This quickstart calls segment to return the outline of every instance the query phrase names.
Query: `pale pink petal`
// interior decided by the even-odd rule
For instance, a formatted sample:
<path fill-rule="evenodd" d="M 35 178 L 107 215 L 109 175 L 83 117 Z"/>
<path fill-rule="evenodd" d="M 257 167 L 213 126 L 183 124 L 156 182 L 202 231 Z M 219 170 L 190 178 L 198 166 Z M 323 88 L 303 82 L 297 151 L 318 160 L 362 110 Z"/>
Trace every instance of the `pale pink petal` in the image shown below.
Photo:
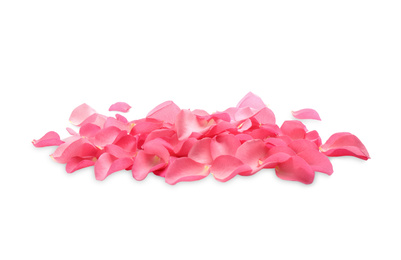
<path fill-rule="evenodd" d="M 333 168 L 331 163 L 327 156 L 323 154 L 314 148 L 312 149 L 304 150 L 298 153 L 297 155 L 305 160 L 312 168 L 315 171 L 321 172 L 330 175 L 333 173 Z"/>
<path fill-rule="evenodd" d="M 200 133 L 205 132 L 207 126 L 207 121 L 205 120 L 199 120 L 190 110 L 184 109 L 178 113 L 175 123 L 175 128 L 179 140 L 183 140 L 189 137 L 190 137 L 193 132 L 197 132 Z"/>
<path fill-rule="evenodd" d="M 242 162 L 242 161 L 235 157 L 230 155 L 221 155 L 214 160 L 212 165 L 210 169 L 210 171 L 215 178 L 216 180 L 220 181 L 225 182 L 231 179 L 237 175 L 245 175 L 243 176 L 249 175 L 252 171 L 252 169 L 247 165 Z"/>
<path fill-rule="evenodd" d="M 273 111 L 266 107 L 263 107 L 262 109 L 253 116 L 253 118 L 255 118 L 259 124 L 275 124 L 276 122 L 275 116 L 273 112 Z"/>
<path fill-rule="evenodd" d="M 223 155 L 228 155 L 235 156 L 236 152 L 238 148 L 241 144 L 240 140 L 235 136 L 230 134 L 223 134 L 221 135 L 215 136 L 212 140 L 210 144 L 210 153 L 213 159 L 215 159 L 220 156 Z"/>
<path fill-rule="evenodd" d="M 211 139 L 209 138 L 203 138 L 205 139 L 198 140 L 196 141 L 190 150 L 187 157 L 199 163 L 206 164 L 211 164 L 213 160 L 211 153 Z"/>
<path fill-rule="evenodd" d="M 130 134 L 134 135 L 143 134 L 147 134 L 155 130 L 159 129 L 163 126 L 163 122 L 155 119 L 149 118 L 144 118 L 146 119 L 135 120 L 133 124 L 134 124 L 131 130 Z"/>
<path fill-rule="evenodd" d="M 193 114 L 199 117 L 209 117 L 210 115 L 207 111 L 199 109 L 196 109 L 192 111 Z"/>
<path fill-rule="evenodd" d="M 256 111 L 249 107 L 241 107 L 240 109 L 239 107 L 235 113 L 234 117 L 235 121 L 242 121 L 246 119 L 248 119 L 254 115 Z"/>
<path fill-rule="evenodd" d="M 70 116 L 69 120 L 72 124 L 80 126 L 89 116 L 93 115 L 96 111 L 86 104 L 84 103 L 73 110 Z"/>
<path fill-rule="evenodd" d="M 307 131 L 306 127 L 302 122 L 295 120 L 288 120 L 283 123 L 281 127 L 282 134 L 286 135 L 293 139 L 304 139 Z"/>
<path fill-rule="evenodd" d="M 300 119 L 308 119 L 321 120 L 321 119 L 319 115 L 315 110 L 307 108 L 308 109 L 303 109 L 296 111 L 292 111 L 292 114 L 295 118 Z"/>
<path fill-rule="evenodd" d="M 236 157 L 246 164 L 250 166 L 253 170 L 257 169 L 261 164 L 261 162 L 265 159 L 267 155 L 268 149 L 262 140 L 251 140 L 244 143 L 237 149 L 235 158 Z"/>
<path fill-rule="evenodd" d="M 35 147 L 57 146 L 58 146 L 64 143 L 64 141 L 60 140 L 60 137 L 56 132 L 52 131 L 48 131 L 44 136 L 37 140 L 34 139 L 32 142 Z"/>
<path fill-rule="evenodd" d="M 340 132 L 342 133 L 337 133 L 332 135 L 327 141 L 327 142 L 320 147 L 321 151 L 327 156 L 334 156 L 332 157 L 341 156 L 354 156 L 358 158 L 366 160 L 370 158 L 369 154 L 366 148 L 360 140 L 354 135 L 350 133 L 344 132 Z"/>
<path fill-rule="evenodd" d="M 117 120 L 123 123 L 127 124 L 128 122 L 127 118 L 126 118 L 123 116 L 119 114 L 116 114 L 115 117 Z"/>
<path fill-rule="evenodd" d="M 319 150 L 317 145 L 313 142 L 305 139 L 296 139 L 298 140 L 293 140 L 288 146 L 294 151 L 297 153 L 299 153 L 305 150 L 309 150 L 312 149 L 317 151 Z"/>
<path fill-rule="evenodd" d="M 237 105 L 237 107 L 241 108 L 244 107 L 248 107 L 253 108 L 258 110 L 263 108 L 266 107 L 266 106 L 260 97 L 256 95 L 251 92 L 249 92 L 241 99 Z"/>
<path fill-rule="evenodd" d="M 76 157 L 81 157 L 90 156 L 94 157 L 97 155 L 98 151 L 92 144 L 87 141 L 87 139 L 81 138 L 77 139 L 70 139 L 71 141 L 70 142 L 66 142 L 60 145 L 51 156 L 56 162 L 61 163 L 67 163 L 71 158 Z M 74 137 L 76 136 L 71 136 Z"/>
<path fill-rule="evenodd" d="M 163 160 L 158 156 L 153 154 L 149 154 L 144 151 L 140 150 L 142 151 L 138 151 L 138 153 L 136 157 L 132 166 L 132 174 L 135 179 L 139 181 L 145 179 L 150 172 L 164 168 L 167 164 L 167 162 Z"/>
<path fill-rule="evenodd" d="M 96 180 L 103 180 L 109 175 L 112 173 L 128 168 L 133 163 L 132 159 L 128 158 L 117 158 L 107 153 L 103 153 L 96 162 L 94 166 Z"/>
<path fill-rule="evenodd" d="M 313 170 L 305 160 L 300 157 L 296 155 L 291 157 L 286 161 L 280 164 L 275 168 L 276 174 L 279 178 L 286 180 L 294 181 L 298 181 L 306 184 L 310 184 L 313 182 L 315 174 Z"/>
<path fill-rule="evenodd" d="M 157 120 L 166 122 L 172 124 L 175 122 L 177 116 L 180 111 L 180 109 L 174 102 L 170 101 L 167 101 L 162 103 L 149 112 L 147 116 L 145 117 L 150 118 L 157 119 Z"/>
<path fill-rule="evenodd" d="M 247 141 L 252 140 L 253 140 L 253 137 L 251 135 L 242 133 L 240 134 L 236 134 L 235 136 L 241 143 L 241 144 Z"/>
<path fill-rule="evenodd" d="M 118 102 L 110 106 L 109 111 L 116 111 L 123 112 L 125 112 L 123 113 L 128 112 L 131 107 L 130 105 L 124 102 Z"/>
<path fill-rule="evenodd" d="M 146 153 L 156 155 L 161 158 L 161 160 L 165 162 L 166 164 L 169 160 L 170 156 L 170 154 L 166 147 L 167 146 L 170 144 L 163 139 L 159 138 L 156 139 L 152 140 L 144 143 L 142 147 L 143 149 Z"/>
<path fill-rule="evenodd" d="M 96 157 L 72 157 L 66 164 L 66 171 L 67 173 L 71 173 L 77 170 L 94 165 L 96 161 Z"/>
<path fill-rule="evenodd" d="M 199 180 L 204 178 L 208 175 L 210 171 L 209 166 L 199 163 L 187 157 L 178 158 L 168 166 L 168 168 L 165 174 L 165 181 L 169 184 L 173 185 L 179 182 L 184 181 L 192 181 Z"/>
<path fill-rule="evenodd" d="M 249 119 L 244 120 L 241 124 L 237 125 L 239 126 L 237 127 L 239 132 L 243 132 L 251 128 L 252 126 L 252 121 Z"/>
<path fill-rule="evenodd" d="M 103 128 L 108 128 L 106 127 L 114 126 L 122 130 L 124 130 L 128 132 L 131 130 L 131 124 L 127 122 L 128 123 L 125 123 L 113 117 L 108 117 L 105 123 L 104 124 Z"/>
<path fill-rule="evenodd" d="M 230 130 L 237 130 L 237 127 L 234 125 L 230 123 L 225 121 L 221 121 L 216 124 L 211 126 L 209 130 L 204 134 L 204 136 L 211 137 L 213 137 L 223 132 Z"/>
<path fill-rule="evenodd" d="M 80 125 L 82 126 L 88 123 L 90 123 L 98 126 L 102 129 L 108 117 L 97 113 L 94 113 L 83 121 Z"/>
<path fill-rule="evenodd" d="M 71 128 L 67 127 L 66 129 L 69 134 L 72 135 L 78 135 L 78 133 L 74 130 Z"/>
<path fill-rule="evenodd" d="M 99 131 L 95 136 L 94 143 L 94 145 L 101 147 L 106 146 L 104 145 L 112 144 L 116 139 L 119 134 L 120 134 L 121 130 L 118 128 L 114 126 L 109 126 L 111 127 L 104 128 Z"/>

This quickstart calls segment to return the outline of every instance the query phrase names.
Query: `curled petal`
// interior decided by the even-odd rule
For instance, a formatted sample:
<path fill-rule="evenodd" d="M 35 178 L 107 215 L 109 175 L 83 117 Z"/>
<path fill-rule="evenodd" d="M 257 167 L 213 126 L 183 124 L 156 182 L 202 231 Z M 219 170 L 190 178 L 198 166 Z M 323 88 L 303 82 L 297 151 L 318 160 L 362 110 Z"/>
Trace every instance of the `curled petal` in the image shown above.
<path fill-rule="evenodd" d="M 87 124 L 82 125 L 79 131 L 79 133 L 82 137 L 86 137 L 90 138 L 95 136 L 101 129 L 99 126 L 91 123 L 87 123 Z"/>
<path fill-rule="evenodd" d="M 95 172 L 95 176 L 97 180 L 103 180 L 110 174 L 118 171 L 123 170 L 131 166 L 133 162 L 134 161 L 130 158 L 117 158 L 107 153 L 103 153 L 96 162 L 94 168 Z"/>
<path fill-rule="evenodd" d="M 261 163 L 261 167 L 264 168 L 274 168 L 279 164 L 287 161 L 292 156 L 287 153 L 283 152 L 278 152 L 269 156 Z"/>
<path fill-rule="evenodd" d="M 213 160 L 211 153 L 211 141 L 213 141 L 209 138 L 203 138 L 205 139 L 198 140 L 195 142 L 188 154 L 188 158 L 190 158 L 195 161 L 204 164 L 211 164 Z"/>
<path fill-rule="evenodd" d="M 123 113 L 128 112 L 131 107 L 130 105 L 124 102 L 117 102 L 110 106 L 109 111 L 114 111 L 125 112 Z"/>
<path fill-rule="evenodd" d="M 247 165 L 242 162 L 242 161 L 235 157 L 230 155 L 221 155 L 214 160 L 212 165 L 210 169 L 210 171 L 216 180 L 220 181 L 225 182 L 231 179 L 237 175 L 245 175 L 243 176 L 249 175 L 252 171 L 252 169 Z"/>
<path fill-rule="evenodd" d="M 303 109 L 295 111 L 292 111 L 292 114 L 295 118 L 300 119 L 308 119 L 321 120 L 320 116 L 319 115 L 315 110 L 307 108 L 308 109 Z"/>
<path fill-rule="evenodd" d="M 60 137 L 56 132 L 52 131 L 48 131 L 44 136 L 37 140 L 34 139 L 32 142 L 35 147 L 57 146 L 58 146 L 64 143 L 64 141 L 60 140 Z"/>
<path fill-rule="evenodd" d="M 89 116 L 94 115 L 96 111 L 86 104 L 84 103 L 73 110 L 70 116 L 69 120 L 72 124 L 80 126 Z"/>
<path fill-rule="evenodd" d="M 233 156 L 235 155 L 238 148 L 241 144 L 240 140 L 235 136 L 230 134 L 222 134 L 224 135 L 219 135 L 212 139 L 211 143 L 210 144 L 210 150 L 212 158 L 215 159 L 220 156 L 223 155 L 229 155 Z"/>
<path fill-rule="evenodd" d="M 74 130 L 71 128 L 67 127 L 66 129 L 69 134 L 72 135 L 78 135 L 78 133 Z"/>
<path fill-rule="evenodd" d="M 320 147 L 322 143 L 321 139 L 317 131 L 315 130 L 311 131 L 310 131 L 306 133 L 305 138 L 307 140 L 311 141 L 316 144 L 317 147 Z"/>
<path fill-rule="evenodd" d="M 96 161 L 96 157 L 72 157 L 66 164 L 66 171 L 67 173 L 71 173 L 77 170 L 94 165 Z"/>
<path fill-rule="evenodd" d="M 237 105 L 237 107 L 241 108 L 244 107 L 248 107 L 253 108 L 258 110 L 263 108 L 266 107 L 266 106 L 260 97 L 256 95 L 251 92 L 249 92 L 241 99 Z"/>
<path fill-rule="evenodd" d="M 107 119 L 107 117 L 103 115 L 96 113 L 94 113 L 83 121 L 80 125 L 82 126 L 89 123 L 99 126 L 101 128 L 103 128 L 105 123 Z"/>
<path fill-rule="evenodd" d="M 262 109 L 253 116 L 257 121 L 260 124 L 272 124 L 272 125 L 276 123 L 275 115 L 274 115 L 273 111 L 266 107 L 263 107 Z"/>
<path fill-rule="evenodd" d="M 174 102 L 170 101 L 167 101 L 162 103 L 149 112 L 147 116 L 145 117 L 150 118 L 157 119 L 157 120 L 166 122 L 172 124 L 175 122 L 177 116 L 180 111 L 180 109 Z"/>
<path fill-rule="evenodd" d="M 302 122 L 295 120 L 288 120 L 283 123 L 281 127 L 282 134 L 289 136 L 292 139 L 304 139 L 307 131 L 306 127 Z"/>
<path fill-rule="evenodd" d="M 199 180 L 204 178 L 208 175 L 210 171 L 209 166 L 199 163 L 191 159 L 186 157 L 181 157 L 183 158 L 178 158 L 168 166 L 168 168 L 165 174 L 165 179 L 167 183 L 173 185 L 179 182 L 184 181 L 192 181 Z"/>
<path fill-rule="evenodd" d="M 315 171 L 325 173 L 329 175 L 333 174 L 333 168 L 331 163 L 327 156 L 323 154 L 314 148 L 313 149 L 309 149 L 301 151 L 297 155 L 302 158 L 310 165 L 314 172 Z"/>
<path fill-rule="evenodd" d="M 251 140 L 244 143 L 237 149 L 235 158 L 236 157 L 246 164 L 250 166 L 253 170 L 255 170 L 260 167 L 262 161 L 266 158 L 268 151 L 268 149 L 263 141 L 261 140 L 255 139 L 257 140 Z"/>
<path fill-rule="evenodd" d="M 97 154 L 98 150 L 90 143 L 85 139 L 79 137 L 77 138 L 72 138 L 67 141 L 59 146 L 51 156 L 56 162 L 61 163 L 67 163 L 71 158 L 76 157 L 83 157 L 88 156 L 95 157 Z M 77 137 L 75 136 L 70 136 L 73 137 Z"/>
<path fill-rule="evenodd" d="M 290 158 L 284 162 L 277 165 L 275 169 L 276 175 L 280 178 L 284 180 L 297 181 L 301 182 L 305 184 L 310 184 L 313 182 L 315 174 L 313 170 L 306 161 L 299 156 L 295 155 Z"/>
<path fill-rule="evenodd" d="M 366 160 L 370 158 L 369 154 L 366 148 L 360 140 L 354 135 L 350 133 L 344 132 L 334 134 L 328 139 L 326 143 L 321 146 L 320 149 L 326 156 L 331 156 L 335 157 L 340 156 L 353 156 L 362 159 Z"/>
<path fill-rule="evenodd" d="M 99 147 L 102 147 L 106 145 L 111 144 L 115 141 L 118 135 L 120 134 L 121 130 L 118 128 L 114 126 L 112 126 L 102 129 L 95 135 L 94 144 Z"/>
<path fill-rule="evenodd" d="M 190 110 L 184 109 L 178 113 L 175 124 L 175 127 L 177 134 L 179 140 L 183 140 L 191 136 L 192 133 L 196 132 L 200 133 L 204 131 L 206 129 L 207 125 L 207 121 L 205 120 L 199 120 Z"/>
<path fill-rule="evenodd" d="M 149 173 L 163 168 L 166 166 L 167 162 L 163 160 L 162 159 L 162 158 L 154 154 L 149 154 L 142 150 L 140 151 L 139 151 L 136 157 L 132 166 L 132 174 L 135 179 L 139 181 L 145 179 Z"/>

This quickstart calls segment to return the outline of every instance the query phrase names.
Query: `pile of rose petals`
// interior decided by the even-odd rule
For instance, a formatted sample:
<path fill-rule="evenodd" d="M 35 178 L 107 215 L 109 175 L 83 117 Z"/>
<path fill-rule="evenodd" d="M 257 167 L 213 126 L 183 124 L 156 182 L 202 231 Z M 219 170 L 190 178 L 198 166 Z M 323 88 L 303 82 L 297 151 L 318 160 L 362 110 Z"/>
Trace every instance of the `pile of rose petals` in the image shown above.
<path fill-rule="evenodd" d="M 70 122 L 79 127 L 79 133 L 67 127 L 70 136 L 62 140 L 56 132 L 50 131 L 41 138 L 32 142 L 35 147 L 58 146 L 51 156 L 58 163 L 66 164 L 66 171 L 70 173 L 89 166 L 94 166 L 96 180 L 104 180 L 108 175 L 121 170 L 131 171 L 135 180 L 143 180 L 151 172 L 165 179 L 166 183 L 173 184 L 183 181 L 193 181 L 202 179 L 211 174 L 219 181 L 226 182 L 237 175 L 249 176 L 265 168 L 273 168 L 280 179 L 302 182 L 306 184 L 312 183 L 316 172 L 321 172 L 330 175 L 334 172 L 328 156 L 353 156 L 366 160 L 370 158 L 368 152 L 363 144 L 355 135 L 345 132 L 335 133 L 323 144 L 317 131 L 309 131 L 300 120 L 286 120 L 280 127 L 276 123 L 274 113 L 264 104 L 261 98 L 249 92 L 238 104 L 223 111 L 210 114 L 203 110 L 180 109 L 173 101 L 167 101 L 154 108 L 145 118 L 130 121 L 120 114 L 110 117 L 98 113 L 88 105 L 83 104 L 74 109 L 70 117 Z M 291 112 L 295 118 L 320 120 L 318 113 L 311 108 Z M 112 105 L 108 111 L 128 112 L 131 107 L 122 101 Z"/>

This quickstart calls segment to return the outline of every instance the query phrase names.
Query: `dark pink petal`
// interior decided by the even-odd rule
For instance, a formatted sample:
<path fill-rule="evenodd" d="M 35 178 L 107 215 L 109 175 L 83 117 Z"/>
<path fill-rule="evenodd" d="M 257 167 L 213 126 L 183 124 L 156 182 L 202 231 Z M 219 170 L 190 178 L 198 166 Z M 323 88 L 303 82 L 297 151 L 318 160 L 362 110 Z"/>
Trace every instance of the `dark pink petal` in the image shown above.
<path fill-rule="evenodd" d="M 124 102 L 118 102 L 110 106 L 109 111 L 115 111 L 124 112 L 128 112 L 131 107 L 131 106 Z"/>
<path fill-rule="evenodd" d="M 220 156 L 223 155 L 228 155 L 235 156 L 237 150 L 241 144 L 240 140 L 235 136 L 230 134 L 223 134 L 217 136 L 213 138 L 210 144 L 210 153 L 213 159 L 215 159 Z"/>
<path fill-rule="evenodd" d="M 215 178 L 216 180 L 220 181 L 225 182 L 231 179 L 237 175 L 249 175 L 252 171 L 252 169 L 247 165 L 242 162 L 242 161 L 235 157 L 230 155 L 221 155 L 214 160 L 212 165 L 210 169 L 210 171 Z"/>
<path fill-rule="evenodd" d="M 244 107 L 248 107 L 253 108 L 258 110 L 263 108 L 266 107 L 266 106 L 260 97 L 259 97 L 251 92 L 249 92 L 241 99 L 237 105 L 237 107 L 241 108 Z"/>
<path fill-rule="evenodd" d="M 309 150 L 312 149 L 318 151 L 319 149 L 317 145 L 313 142 L 305 139 L 296 139 L 298 140 L 293 140 L 288 146 L 294 151 L 297 153 L 299 153 L 305 150 Z"/>
<path fill-rule="evenodd" d="M 70 116 L 69 120 L 72 124 L 80 126 L 89 116 L 94 115 L 96 111 L 86 104 L 84 103 L 73 110 Z"/>
<path fill-rule="evenodd" d="M 281 129 L 283 135 L 286 135 L 293 139 L 304 139 L 305 136 L 307 131 L 306 127 L 302 122 L 295 120 L 288 120 L 283 123 L 280 129 Z"/>
<path fill-rule="evenodd" d="M 149 173 L 163 168 L 166 166 L 167 162 L 163 161 L 159 156 L 153 154 L 149 154 L 144 151 L 140 150 L 142 151 L 139 151 L 134 161 L 132 168 L 132 174 L 135 179 L 139 181 L 145 179 Z"/>
<path fill-rule="evenodd" d="M 235 158 L 236 157 L 246 164 L 250 166 L 253 170 L 257 169 L 261 164 L 264 159 L 265 159 L 267 155 L 268 149 L 262 140 L 251 140 L 244 143 L 237 149 Z"/>
<path fill-rule="evenodd" d="M 258 128 L 254 130 L 252 130 L 249 134 L 255 139 L 259 139 L 263 140 L 267 138 L 274 137 L 276 137 L 278 132 L 274 129 L 264 128 Z"/>
<path fill-rule="evenodd" d="M 106 145 L 111 144 L 115 141 L 118 135 L 120 134 L 121 130 L 118 128 L 114 126 L 111 126 L 109 127 L 101 129 L 95 136 L 94 143 L 95 146 L 102 147 Z"/>
<path fill-rule="evenodd" d="M 315 110 L 307 108 L 308 109 L 303 109 L 296 111 L 292 111 L 292 114 L 295 118 L 300 119 L 308 119 L 321 120 L 321 119 L 319 115 Z"/>
<path fill-rule="evenodd" d="M 360 140 L 354 135 L 350 133 L 344 132 L 340 132 L 342 133 L 337 133 L 332 135 L 327 141 L 327 142 L 320 147 L 321 151 L 327 156 L 334 156 L 332 157 L 341 156 L 354 156 L 358 158 L 366 160 L 370 158 L 369 154 L 366 148 Z"/>
<path fill-rule="evenodd" d="M 209 166 L 199 163 L 187 157 L 178 158 L 168 166 L 168 169 L 165 174 L 165 179 L 167 183 L 173 185 L 179 182 L 184 181 L 192 181 L 199 180 L 204 178 L 208 175 L 210 171 Z"/>
<path fill-rule="evenodd" d="M 272 138 L 267 138 L 265 141 L 266 147 L 271 148 L 274 146 L 287 146 L 287 143 L 280 138 L 278 137 L 270 137 Z"/>
<path fill-rule="evenodd" d="M 133 163 L 132 159 L 128 158 L 117 158 L 107 153 L 103 153 L 96 162 L 94 166 L 96 180 L 103 180 L 109 175 L 112 173 L 128 168 Z"/>
<path fill-rule="evenodd" d="M 273 111 L 266 107 L 263 108 L 253 116 L 256 119 L 259 124 L 275 124 L 276 122 L 275 116 L 273 112 Z"/>
<path fill-rule="evenodd" d="M 177 158 L 178 157 L 172 156 L 171 155 L 169 162 L 165 165 L 166 166 L 159 169 L 153 171 L 154 174 L 161 177 L 165 177 L 165 175 L 167 171 L 170 164 L 174 162 Z"/>
<path fill-rule="evenodd" d="M 317 147 L 320 147 L 322 143 L 321 139 L 317 131 L 315 130 L 311 131 L 310 131 L 306 133 L 305 138 L 307 140 L 311 141 L 316 144 Z"/>
<path fill-rule="evenodd" d="M 323 154 L 314 148 L 312 149 L 304 150 L 297 154 L 298 156 L 302 158 L 310 165 L 313 170 L 331 175 L 333 172 L 333 168 L 331 163 L 327 156 Z"/>
<path fill-rule="evenodd" d="M 235 136 L 241 143 L 241 144 L 247 141 L 252 140 L 253 140 L 253 137 L 251 135 L 242 133 L 240 134 L 235 135 Z"/>
<path fill-rule="evenodd" d="M 275 168 L 276 174 L 281 179 L 293 181 L 297 181 L 301 182 L 305 184 L 310 184 L 313 182 L 315 174 L 313 170 L 306 161 L 298 156 L 296 155 L 291 157 L 286 161 L 280 164 Z"/>
<path fill-rule="evenodd" d="M 52 131 L 48 131 L 44 136 L 37 140 L 34 139 L 32 142 L 35 147 L 58 146 L 64 143 L 64 141 L 60 140 L 60 137 L 56 132 Z"/>
<path fill-rule="evenodd" d="M 96 161 L 96 157 L 72 157 L 66 164 L 66 171 L 67 173 L 71 173 L 77 170 L 94 165 Z"/>
<path fill-rule="evenodd" d="M 177 116 L 180 111 L 180 109 L 174 102 L 170 101 L 167 101 L 162 103 L 149 112 L 147 116 L 145 117 L 150 118 L 157 119 L 157 120 L 166 122 L 172 124 L 175 122 Z"/>
<path fill-rule="evenodd" d="M 199 163 L 206 164 L 211 164 L 213 160 L 211 153 L 211 139 L 209 138 L 203 138 L 205 139 L 198 140 L 196 141 L 190 150 L 187 157 Z"/>

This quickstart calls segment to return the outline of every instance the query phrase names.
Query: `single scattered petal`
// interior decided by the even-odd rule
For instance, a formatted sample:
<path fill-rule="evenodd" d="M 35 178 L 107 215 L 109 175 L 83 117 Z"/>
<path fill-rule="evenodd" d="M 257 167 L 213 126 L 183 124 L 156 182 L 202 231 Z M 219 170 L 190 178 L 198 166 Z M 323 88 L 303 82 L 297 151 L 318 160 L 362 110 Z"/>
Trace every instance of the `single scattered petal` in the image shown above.
<path fill-rule="evenodd" d="M 73 110 L 70 116 L 69 121 L 73 124 L 78 126 L 82 124 L 88 117 L 96 113 L 96 111 L 92 108 L 86 104 L 84 103 Z"/>
<path fill-rule="evenodd" d="M 96 180 L 103 180 L 112 173 L 128 168 L 133 162 L 133 160 L 129 158 L 117 158 L 107 153 L 103 153 L 96 162 L 94 166 Z"/>
<path fill-rule="evenodd" d="M 297 155 L 302 158 L 310 165 L 313 170 L 331 175 L 333 172 L 333 168 L 331 163 L 327 156 L 323 154 L 314 148 L 313 149 L 309 149 L 301 151 Z"/>
<path fill-rule="evenodd" d="M 276 175 L 280 178 L 284 180 L 297 181 L 301 182 L 305 184 L 310 184 L 313 182 L 315 174 L 313 170 L 306 161 L 298 156 L 296 155 L 291 157 L 286 161 L 277 165 L 275 169 Z"/>
<path fill-rule="evenodd" d="M 131 107 L 130 105 L 124 102 L 118 102 L 110 106 L 109 111 L 114 111 L 123 112 L 125 112 L 123 113 L 128 112 Z"/>
<path fill-rule="evenodd" d="M 252 171 L 251 167 L 243 163 L 242 161 L 235 157 L 231 155 L 221 155 L 214 160 L 212 166 L 210 167 L 210 171 L 216 180 L 223 182 L 225 182 L 231 179 L 237 175 L 245 175 L 243 176 L 249 175 Z"/>
<path fill-rule="evenodd" d="M 58 146 L 64 143 L 65 142 L 61 140 L 59 135 L 56 132 L 52 131 L 48 131 L 44 136 L 37 140 L 34 139 L 32 142 L 35 147 L 57 146 Z"/>
<path fill-rule="evenodd" d="M 321 120 L 320 116 L 319 115 L 315 110 L 307 108 L 308 109 L 303 109 L 295 111 L 292 111 L 292 114 L 295 118 L 300 119 L 308 119 Z"/>
<path fill-rule="evenodd" d="M 210 171 L 209 166 L 199 163 L 187 157 L 178 158 L 173 162 L 169 166 L 165 174 L 165 181 L 169 184 L 173 185 L 179 182 L 184 181 L 192 181 L 199 180 L 204 178 L 208 175 Z"/>
<path fill-rule="evenodd" d="M 241 99 L 237 105 L 237 107 L 241 108 L 244 107 L 248 107 L 253 108 L 258 110 L 263 108 L 266 107 L 266 106 L 260 97 L 256 95 L 251 92 L 249 92 Z"/>
<path fill-rule="evenodd" d="M 354 135 L 350 133 L 346 132 L 342 132 L 331 135 L 327 142 L 320 147 L 321 151 L 327 156 L 337 157 L 338 156 L 353 156 L 361 159 L 366 160 L 370 158 L 369 154 L 366 148 L 360 140 Z"/>
<path fill-rule="evenodd" d="M 180 109 L 174 102 L 170 101 L 167 101 L 162 103 L 149 112 L 147 116 L 145 117 L 150 118 L 157 119 L 157 120 L 166 122 L 172 124 L 174 123 L 178 114 L 181 110 Z"/>

